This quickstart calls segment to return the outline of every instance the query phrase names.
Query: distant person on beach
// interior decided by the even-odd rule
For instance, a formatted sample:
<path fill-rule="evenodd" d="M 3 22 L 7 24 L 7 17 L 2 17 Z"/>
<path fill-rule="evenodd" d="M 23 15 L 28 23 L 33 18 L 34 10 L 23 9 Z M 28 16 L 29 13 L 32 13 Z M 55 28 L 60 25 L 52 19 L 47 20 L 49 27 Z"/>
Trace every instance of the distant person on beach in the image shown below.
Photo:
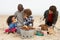
<path fill-rule="evenodd" d="M 45 11 L 44 15 L 44 19 L 43 20 L 45 19 L 45 25 L 46 23 L 49 27 L 53 26 L 53 29 L 57 21 L 58 17 L 58 12 L 56 6 L 52 5 L 52 7 L 51 5 L 49 9 Z"/>
<path fill-rule="evenodd" d="M 15 33 L 17 29 L 15 28 L 17 27 L 16 23 L 16 19 L 14 15 L 10 15 L 12 16 L 9 16 L 7 20 L 7 25 L 8 23 L 9 28 L 4 31 L 7 33 Z"/>
<path fill-rule="evenodd" d="M 15 16 L 17 20 L 17 33 L 20 33 L 20 27 L 24 26 L 23 25 L 23 11 L 24 9 L 22 4 L 18 4 L 18 8 L 17 6 L 18 10 L 18 11 L 15 12 Z"/>
<path fill-rule="evenodd" d="M 23 13 L 24 13 L 24 25 L 28 26 L 29 27 L 33 27 L 33 22 L 34 20 L 32 15 L 32 11 L 29 9 L 25 9 Z"/>

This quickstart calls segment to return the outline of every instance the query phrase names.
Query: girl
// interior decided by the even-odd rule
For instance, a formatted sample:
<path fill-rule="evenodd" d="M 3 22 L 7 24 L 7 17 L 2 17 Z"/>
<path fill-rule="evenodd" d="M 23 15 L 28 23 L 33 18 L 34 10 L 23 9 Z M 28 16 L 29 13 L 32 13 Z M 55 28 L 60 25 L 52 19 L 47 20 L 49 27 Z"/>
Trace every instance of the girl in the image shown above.
<path fill-rule="evenodd" d="M 7 20 L 7 25 L 8 23 L 9 28 L 4 31 L 7 33 L 12 33 L 16 32 L 16 19 L 14 15 L 10 15 L 12 16 L 9 16 Z"/>
<path fill-rule="evenodd" d="M 33 19 L 32 15 L 31 17 L 32 13 L 30 9 L 25 9 L 23 13 L 24 13 L 24 25 L 29 26 L 33 26 Z"/>

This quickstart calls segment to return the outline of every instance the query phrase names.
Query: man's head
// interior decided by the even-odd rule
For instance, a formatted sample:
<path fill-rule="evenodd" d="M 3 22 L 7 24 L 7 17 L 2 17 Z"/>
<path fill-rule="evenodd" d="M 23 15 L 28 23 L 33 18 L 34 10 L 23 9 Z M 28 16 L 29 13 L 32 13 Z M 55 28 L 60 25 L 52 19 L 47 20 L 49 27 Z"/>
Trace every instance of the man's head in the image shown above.
<path fill-rule="evenodd" d="M 57 10 L 56 6 L 50 6 L 49 11 L 49 13 L 53 13 L 57 11 Z"/>
<path fill-rule="evenodd" d="M 18 9 L 19 11 L 23 11 L 23 9 L 24 9 L 22 4 L 18 4 Z"/>

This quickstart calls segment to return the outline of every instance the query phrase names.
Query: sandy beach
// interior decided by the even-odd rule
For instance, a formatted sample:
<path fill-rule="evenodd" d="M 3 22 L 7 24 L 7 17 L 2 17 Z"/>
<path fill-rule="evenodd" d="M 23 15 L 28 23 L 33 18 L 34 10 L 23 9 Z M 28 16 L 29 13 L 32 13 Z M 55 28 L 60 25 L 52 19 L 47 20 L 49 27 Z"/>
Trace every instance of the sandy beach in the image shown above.
<path fill-rule="evenodd" d="M 54 31 L 57 33 L 55 35 L 51 35 L 43 36 L 36 36 L 35 34 L 34 38 L 28 39 L 22 39 L 19 34 L 16 33 L 14 34 L 11 33 L 9 34 L 4 33 L 4 30 L 9 27 L 7 26 L 6 21 L 9 15 L 0 15 L 0 40 L 60 40 L 60 29 L 59 31 L 60 27 L 60 17 L 58 17 L 58 20 L 55 26 L 56 26 L 54 29 Z M 44 21 L 40 20 L 40 17 L 42 16 L 34 16 L 34 27 L 37 28 L 40 24 L 44 24 Z"/>

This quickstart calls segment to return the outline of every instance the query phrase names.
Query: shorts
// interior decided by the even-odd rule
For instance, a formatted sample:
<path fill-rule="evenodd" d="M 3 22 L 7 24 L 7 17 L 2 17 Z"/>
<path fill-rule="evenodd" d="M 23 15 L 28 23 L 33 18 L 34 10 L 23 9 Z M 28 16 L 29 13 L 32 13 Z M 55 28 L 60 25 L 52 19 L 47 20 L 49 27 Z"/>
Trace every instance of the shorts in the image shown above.
<path fill-rule="evenodd" d="M 48 22 L 47 20 L 46 24 L 49 26 L 52 26 L 52 22 Z"/>

